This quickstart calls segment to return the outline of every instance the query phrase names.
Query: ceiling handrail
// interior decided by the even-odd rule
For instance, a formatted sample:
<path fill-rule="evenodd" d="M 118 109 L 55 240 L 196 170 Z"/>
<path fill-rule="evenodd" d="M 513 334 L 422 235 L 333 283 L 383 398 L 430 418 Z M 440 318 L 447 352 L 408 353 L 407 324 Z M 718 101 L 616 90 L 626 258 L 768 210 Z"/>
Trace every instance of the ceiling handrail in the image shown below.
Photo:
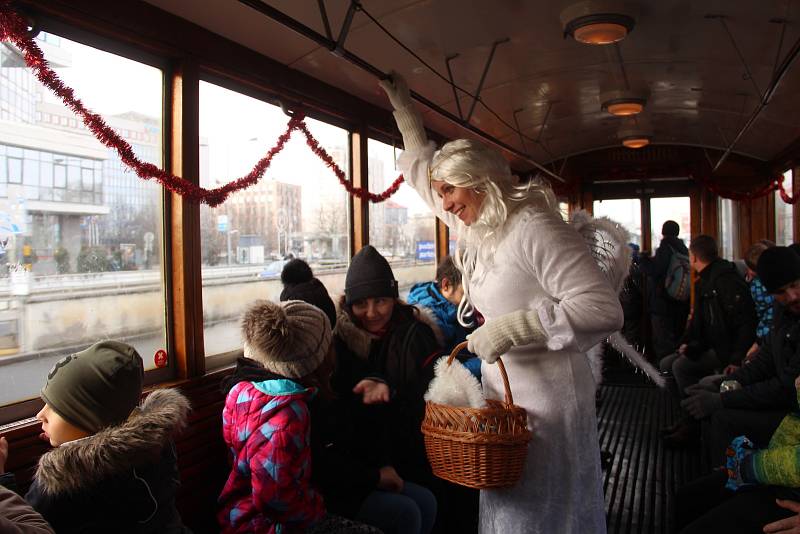
<path fill-rule="evenodd" d="M 389 78 L 388 74 L 356 55 L 342 47 L 337 49 L 336 42 L 328 38 L 281 11 L 259 0 L 237 0 L 242 4 L 251 8 L 329 50 L 336 51 L 336 55 L 344 59 L 380 79 Z M 565 184 L 567 182 L 563 178 L 545 167 L 528 154 L 524 153 L 478 128 L 468 123 L 414 91 L 410 91 L 412 98 L 458 126 L 473 133 L 494 145 L 526 161 L 545 174 Z"/>

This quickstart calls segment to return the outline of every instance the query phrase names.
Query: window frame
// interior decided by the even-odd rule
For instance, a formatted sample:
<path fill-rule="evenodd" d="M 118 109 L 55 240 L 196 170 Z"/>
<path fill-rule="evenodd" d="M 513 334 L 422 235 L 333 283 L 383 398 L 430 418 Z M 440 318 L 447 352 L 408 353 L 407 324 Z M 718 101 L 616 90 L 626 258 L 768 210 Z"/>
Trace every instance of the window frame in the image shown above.
<path fill-rule="evenodd" d="M 92 0 L 76 0 L 70 3 L 55 3 L 42 0 L 31 0 L 26 4 L 36 16 L 37 24 L 43 31 L 158 68 L 163 72 L 162 141 L 161 145 L 163 169 L 197 181 L 199 162 L 199 83 L 202 79 L 271 103 L 282 100 L 289 106 L 302 100 L 307 116 L 347 130 L 350 159 L 349 179 L 355 186 L 368 187 L 367 137 L 400 146 L 393 118 L 390 112 L 221 37 L 150 5 L 133 2 L 108 3 L 99 8 Z M 173 385 L 201 379 L 218 366 L 213 360 L 219 356 L 204 357 L 202 328 L 202 281 L 200 273 L 199 205 L 162 190 L 161 214 L 163 225 L 161 247 L 163 291 L 167 349 L 170 355 L 168 367 L 147 371 L 145 378 L 146 385 L 165 384 Z M 350 257 L 368 243 L 368 203 L 360 198 L 348 197 Z M 0 407 L 0 425 L 33 416 L 42 404 L 39 398 Z M 53 162 L 53 191 L 67 192 L 69 168 L 67 162 Z M 437 260 L 447 252 L 447 228 L 436 218 Z M 194 45 L 207 45 L 210 40 L 219 46 L 203 46 L 200 55 L 190 53 Z M 231 363 L 238 351 L 223 355 L 222 365 Z M 58 167 L 64 170 L 64 183 L 56 187 Z M 165 37 L 163 27 L 173 30 Z M 435 133 L 431 138 L 441 140 Z"/>

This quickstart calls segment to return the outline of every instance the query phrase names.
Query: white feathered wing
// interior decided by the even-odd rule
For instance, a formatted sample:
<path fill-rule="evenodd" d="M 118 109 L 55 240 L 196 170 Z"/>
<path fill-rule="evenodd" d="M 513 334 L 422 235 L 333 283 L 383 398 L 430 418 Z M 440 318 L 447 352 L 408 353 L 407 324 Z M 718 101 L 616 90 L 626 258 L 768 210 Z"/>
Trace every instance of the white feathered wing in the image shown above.
<path fill-rule="evenodd" d="M 595 218 L 582 209 L 571 216 L 570 223 L 586 242 L 595 260 L 608 279 L 617 294 L 621 291 L 630 268 L 631 251 L 628 245 L 630 234 L 621 225 L 606 217 Z M 614 332 L 607 339 L 611 346 L 622 354 L 636 367 L 640 369 L 658 386 L 664 387 L 665 383 L 663 376 L 618 332 Z M 602 380 L 602 358 L 603 350 L 601 342 L 587 352 L 595 382 L 599 384 Z"/>

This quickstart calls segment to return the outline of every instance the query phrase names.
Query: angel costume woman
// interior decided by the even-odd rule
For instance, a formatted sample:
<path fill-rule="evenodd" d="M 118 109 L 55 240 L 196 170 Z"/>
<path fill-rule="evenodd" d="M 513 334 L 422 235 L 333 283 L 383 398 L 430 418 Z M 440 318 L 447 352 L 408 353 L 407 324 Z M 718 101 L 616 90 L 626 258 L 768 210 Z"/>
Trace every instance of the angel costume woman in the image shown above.
<path fill-rule="evenodd" d="M 480 500 L 480 532 L 485 533 L 522 532 L 549 534 L 606 533 L 595 407 L 595 384 L 585 352 L 622 325 L 622 313 L 618 298 L 593 259 L 583 238 L 561 218 L 551 190 L 544 183 L 519 187 L 501 153 L 478 142 L 463 139 L 447 143 L 438 152 L 427 139 L 420 114 L 414 109 L 405 81 L 398 76 L 380 83 L 392 103 L 406 149 L 398 162 L 407 182 L 448 226 L 457 231 L 460 243 L 456 261 L 463 275 L 464 297 L 458 311 L 461 320 L 467 319 L 474 306 L 487 321 L 468 338 L 469 349 L 483 360 L 482 371 L 485 397 L 503 399 L 503 384 L 495 361 L 502 355 L 516 403 L 526 410 L 532 437 L 523 474 L 518 484 L 506 489 L 481 490 Z"/>

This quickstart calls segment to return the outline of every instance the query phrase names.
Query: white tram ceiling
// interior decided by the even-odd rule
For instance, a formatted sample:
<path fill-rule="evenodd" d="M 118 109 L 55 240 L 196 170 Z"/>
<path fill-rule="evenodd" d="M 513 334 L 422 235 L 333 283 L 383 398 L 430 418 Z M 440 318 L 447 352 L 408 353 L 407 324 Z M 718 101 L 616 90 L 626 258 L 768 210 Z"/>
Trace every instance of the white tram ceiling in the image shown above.
<path fill-rule="evenodd" d="M 636 25 L 627 38 L 615 45 L 588 46 L 563 36 L 559 13 L 576 1 L 361 0 L 362 7 L 403 44 L 447 77 L 448 61 L 455 84 L 475 94 L 493 48 L 495 52 L 478 96 L 502 121 L 479 102 L 469 124 L 539 161 L 546 162 L 616 144 L 622 119 L 601 111 L 601 93 L 628 88 L 647 93 L 647 108 L 638 120 L 647 121 L 654 143 L 727 148 L 760 105 L 777 69 L 800 38 L 800 1 L 719 0 L 698 2 L 687 0 L 653 0 L 636 2 Z M 389 107 L 373 75 L 237 0 L 198 2 L 187 0 L 146 0 L 152 4 L 367 101 Z M 411 89 L 456 117 L 459 113 L 452 86 L 421 64 L 357 9 L 345 34 L 344 49 L 382 71 L 397 70 L 407 78 Z M 800 135 L 800 68 L 792 64 L 769 100 L 732 150 L 759 160 L 770 161 Z M 264 3 L 320 34 L 338 40 L 352 2 L 344 0 L 269 0 Z M 423 109 L 427 126 L 447 137 L 465 136 L 465 130 L 439 114 Z M 460 107 L 465 117 L 473 104 L 472 97 L 459 92 Z M 531 166 L 517 155 L 512 162 L 523 169 Z M 507 125 L 518 125 L 523 137 Z M 327 15 L 327 29 L 319 4 Z"/>

